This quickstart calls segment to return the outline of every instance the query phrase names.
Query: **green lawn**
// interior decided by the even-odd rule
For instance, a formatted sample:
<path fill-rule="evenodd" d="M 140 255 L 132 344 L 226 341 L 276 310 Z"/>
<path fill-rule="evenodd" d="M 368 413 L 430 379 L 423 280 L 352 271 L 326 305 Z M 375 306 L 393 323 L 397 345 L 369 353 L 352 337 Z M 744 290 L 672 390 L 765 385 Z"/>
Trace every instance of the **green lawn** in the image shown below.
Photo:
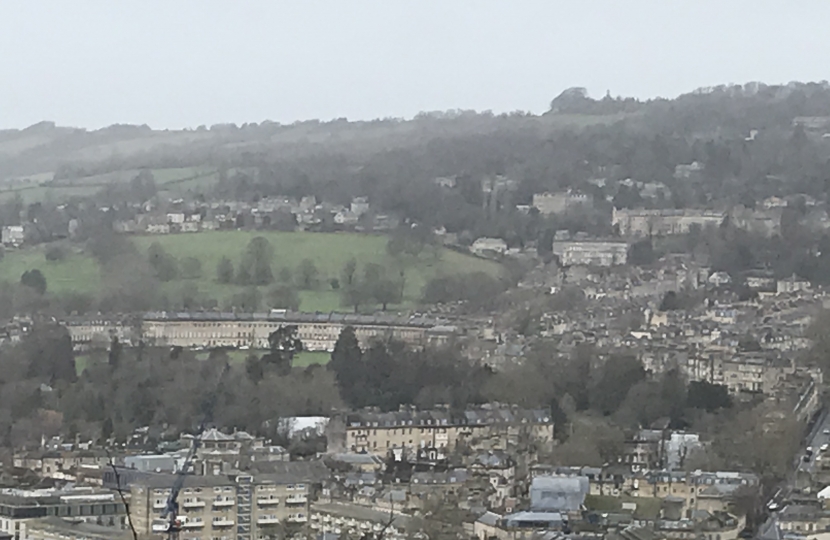
<path fill-rule="evenodd" d="M 306 367 L 313 364 L 325 365 L 330 361 L 331 357 L 330 353 L 326 352 L 310 352 L 309 351 L 300 353 L 294 360 L 293 365 L 295 367 Z"/>
<path fill-rule="evenodd" d="M 365 264 L 372 262 L 383 265 L 390 274 L 396 276 L 403 271 L 405 278 L 403 306 L 390 306 L 390 309 L 410 307 L 416 303 L 426 282 L 433 276 L 475 271 L 484 271 L 496 276 L 502 270 L 499 264 L 443 249 L 437 259 L 430 257 L 396 259 L 386 253 L 386 236 L 347 233 L 216 231 L 201 233 L 134 237 L 133 241 L 143 253 L 154 242 L 158 242 L 171 254 L 181 260 L 186 257 L 194 257 L 202 261 L 202 278 L 190 280 L 204 296 L 217 299 L 221 305 L 235 294 L 244 290 L 241 286 L 220 284 L 216 280 L 216 267 L 222 257 L 227 256 L 236 264 L 240 259 L 249 241 L 256 236 L 264 236 L 270 241 L 276 253 L 273 264 L 273 271 L 276 277 L 284 266 L 294 272 L 300 261 L 307 258 L 313 260 L 320 272 L 319 286 L 314 290 L 300 292 L 301 310 L 326 312 L 348 310 L 341 306 L 340 292 L 331 288 L 328 280 L 339 277 L 344 264 L 353 257 L 357 260 L 359 274 Z M 20 250 L 9 250 L 0 264 L 0 279 L 16 283 L 25 270 L 39 268 L 47 279 L 48 291 L 58 294 L 70 292 L 97 293 L 101 278 L 99 270 L 93 258 L 80 253 L 72 253 L 63 261 L 51 262 L 45 261 L 45 246 L 39 246 Z M 164 292 L 173 296 L 186 283 L 183 279 L 163 284 Z"/>
<path fill-rule="evenodd" d="M 95 293 L 100 279 L 98 267 L 94 259 L 83 254 L 71 253 L 62 261 L 50 262 L 45 259 L 45 246 L 36 247 L 20 250 L 8 250 L 0 263 L 0 280 L 12 282 L 17 282 L 25 271 L 37 268 L 44 274 L 47 282 L 47 291 L 59 294 L 70 292 Z"/>
<path fill-rule="evenodd" d="M 418 299 L 427 280 L 436 275 L 445 275 L 480 270 L 496 275 L 501 269 L 498 264 L 443 249 L 438 260 L 422 257 L 417 260 L 407 259 L 398 260 L 386 254 L 386 236 L 347 233 L 274 232 L 219 231 L 207 233 L 136 237 L 135 242 L 143 252 L 154 242 L 158 242 L 170 253 L 181 259 L 192 256 L 202 260 L 203 277 L 194 281 L 202 293 L 221 300 L 243 290 L 242 287 L 221 284 L 216 281 L 216 268 L 222 256 L 227 256 L 236 264 L 241 258 L 249 241 L 256 236 L 265 236 L 273 246 L 276 254 L 273 263 L 275 277 L 283 266 L 294 271 L 302 259 L 312 259 L 320 272 L 320 284 L 314 291 L 301 291 L 301 311 L 327 311 L 342 310 L 339 292 L 331 289 L 329 279 L 338 278 L 345 263 L 353 256 L 358 262 L 358 272 L 367 262 L 379 263 L 396 276 L 403 270 L 405 276 L 404 305 L 409 307 Z M 175 281 L 165 285 L 170 292 L 181 286 L 181 282 Z"/>
<path fill-rule="evenodd" d="M 585 499 L 585 505 L 587 509 L 602 512 L 619 512 L 622 508 L 622 503 L 633 503 L 637 505 L 634 516 L 643 519 L 655 519 L 659 514 L 662 504 L 662 500 L 658 498 L 622 496 L 618 497 L 607 495 L 587 495 Z"/>
<path fill-rule="evenodd" d="M 79 377 L 88 366 L 90 361 L 90 355 L 75 355 L 75 367 L 76 373 Z"/>

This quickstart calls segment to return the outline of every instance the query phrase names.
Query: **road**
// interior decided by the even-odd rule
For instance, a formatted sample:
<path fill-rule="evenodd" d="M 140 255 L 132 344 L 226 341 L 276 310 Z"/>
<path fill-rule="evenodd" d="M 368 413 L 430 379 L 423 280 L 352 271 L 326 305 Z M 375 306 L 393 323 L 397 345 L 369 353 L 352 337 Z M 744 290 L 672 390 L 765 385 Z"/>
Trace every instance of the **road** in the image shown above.
<path fill-rule="evenodd" d="M 830 414 L 824 412 L 815 425 L 813 429 L 807 438 L 807 446 L 814 450 L 808 462 L 803 460 L 807 453 L 802 453 L 799 457 L 798 472 L 813 473 L 821 463 L 816 461 L 820 458 L 830 460 L 830 451 L 828 451 L 826 456 L 822 456 L 820 449 L 823 444 L 830 444 Z"/>
<path fill-rule="evenodd" d="M 759 531 L 767 531 L 768 527 L 775 524 L 777 511 L 785 506 L 792 492 L 799 488 L 799 478 L 811 478 L 813 473 L 822 462 L 816 460 L 821 454 L 820 449 L 823 444 L 830 444 L 830 412 L 824 408 L 804 441 L 804 445 L 796 458 L 797 462 L 793 468 L 793 473 L 789 480 L 782 482 L 771 498 L 767 503 L 766 507 L 769 512 L 768 517 L 764 524 L 760 527 Z M 813 452 L 808 460 L 804 461 L 807 447 L 813 448 Z M 822 456 L 822 461 L 825 459 L 830 460 L 830 449 L 825 456 Z"/>

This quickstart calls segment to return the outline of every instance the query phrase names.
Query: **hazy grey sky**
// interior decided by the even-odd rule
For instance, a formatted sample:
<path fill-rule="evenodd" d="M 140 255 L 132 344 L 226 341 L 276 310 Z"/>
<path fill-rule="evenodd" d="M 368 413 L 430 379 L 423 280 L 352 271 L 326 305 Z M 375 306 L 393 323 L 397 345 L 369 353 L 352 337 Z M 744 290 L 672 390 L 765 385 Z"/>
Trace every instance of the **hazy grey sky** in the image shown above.
<path fill-rule="evenodd" d="M 568 86 L 586 86 L 592 95 L 674 96 L 701 86 L 757 80 L 771 83 L 828 79 L 830 1 L 822 0 L 771 1 L 765 0 L 328 0 L 9 0 L 0 2 L 0 127 L 22 127 L 47 118 L 68 126 L 98 127 L 116 123 L 147 123 L 154 127 L 191 127 L 211 123 L 346 117 L 353 119 L 413 115 L 422 110 L 474 109 L 543 111 L 551 99 Z"/>

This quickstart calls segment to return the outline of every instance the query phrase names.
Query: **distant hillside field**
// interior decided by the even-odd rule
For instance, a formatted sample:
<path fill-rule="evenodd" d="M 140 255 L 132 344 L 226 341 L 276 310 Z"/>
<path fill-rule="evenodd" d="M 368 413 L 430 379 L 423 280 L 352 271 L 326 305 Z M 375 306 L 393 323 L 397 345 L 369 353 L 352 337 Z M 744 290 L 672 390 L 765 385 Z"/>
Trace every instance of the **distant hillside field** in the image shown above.
<path fill-rule="evenodd" d="M 153 242 L 157 242 L 180 261 L 187 257 L 194 257 L 202 261 L 202 278 L 188 280 L 178 279 L 163 284 L 164 291 L 172 293 L 187 282 L 196 284 L 200 292 L 222 303 L 245 288 L 240 286 L 220 284 L 216 280 L 216 267 L 223 256 L 229 257 L 236 266 L 251 239 L 259 235 L 267 238 L 274 248 L 275 254 L 272 269 L 276 279 L 282 267 L 288 267 L 293 274 L 302 259 L 311 259 L 320 271 L 319 286 L 314 290 L 300 291 L 301 311 L 323 311 L 342 310 L 339 291 L 332 290 L 328 280 L 340 277 L 343 266 L 353 256 L 357 261 L 359 275 L 366 263 L 378 263 L 396 277 L 402 269 L 405 275 L 404 307 L 411 306 L 419 299 L 425 283 L 433 276 L 482 271 L 497 276 L 501 269 L 499 264 L 443 249 L 437 259 L 426 255 L 416 259 L 409 257 L 397 259 L 386 252 L 387 236 L 350 233 L 273 232 L 254 231 L 217 231 L 199 233 L 133 237 L 132 241 L 143 254 Z M 39 247 L 7 252 L 0 264 L 0 280 L 17 282 L 24 271 L 37 268 L 46 276 L 48 291 L 53 293 L 82 292 L 96 295 L 100 281 L 100 273 L 95 260 L 85 254 L 73 253 L 62 261 L 50 262 L 45 259 L 45 247 Z M 263 295 L 268 288 L 262 288 Z"/>
<path fill-rule="evenodd" d="M 20 180 L 7 185 L 0 185 L 0 201 L 20 196 L 26 204 L 48 200 L 59 202 L 66 201 L 75 197 L 89 197 L 109 186 L 127 183 L 140 173 L 140 169 L 126 169 L 115 172 L 77 178 L 53 180 L 52 172 L 28 176 L 25 181 Z M 214 186 L 218 178 L 215 169 L 208 167 L 183 167 L 179 168 L 163 168 L 151 169 L 159 192 L 165 195 L 176 197 L 192 192 L 201 192 Z"/>

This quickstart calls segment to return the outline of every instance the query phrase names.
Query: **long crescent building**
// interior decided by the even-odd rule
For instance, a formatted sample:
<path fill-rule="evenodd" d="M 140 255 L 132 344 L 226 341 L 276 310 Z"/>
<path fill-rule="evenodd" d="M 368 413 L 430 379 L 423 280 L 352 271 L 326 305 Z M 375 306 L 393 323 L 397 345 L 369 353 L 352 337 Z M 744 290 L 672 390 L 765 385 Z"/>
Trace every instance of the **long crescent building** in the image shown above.
<path fill-rule="evenodd" d="M 97 344 L 107 344 L 113 336 L 123 341 L 139 338 L 156 345 L 178 346 L 187 348 L 248 347 L 255 349 L 267 348 L 269 334 L 283 326 L 293 325 L 297 327 L 299 337 L 307 351 L 332 351 L 343 328 L 353 326 L 357 338 L 362 346 L 376 339 L 394 338 L 411 345 L 445 345 L 459 332 L 456 327 L 438 319 L 418 316 L 409 317 L 383 314 L 367 315 L 340 313 L 308 313 L 277 310 L 272 312 L 247 314 L 215 312 L 149 312 L 131 323 L 116 320 L 73 319 L 64 322 L 77 348 L 93 347 Z"/>

